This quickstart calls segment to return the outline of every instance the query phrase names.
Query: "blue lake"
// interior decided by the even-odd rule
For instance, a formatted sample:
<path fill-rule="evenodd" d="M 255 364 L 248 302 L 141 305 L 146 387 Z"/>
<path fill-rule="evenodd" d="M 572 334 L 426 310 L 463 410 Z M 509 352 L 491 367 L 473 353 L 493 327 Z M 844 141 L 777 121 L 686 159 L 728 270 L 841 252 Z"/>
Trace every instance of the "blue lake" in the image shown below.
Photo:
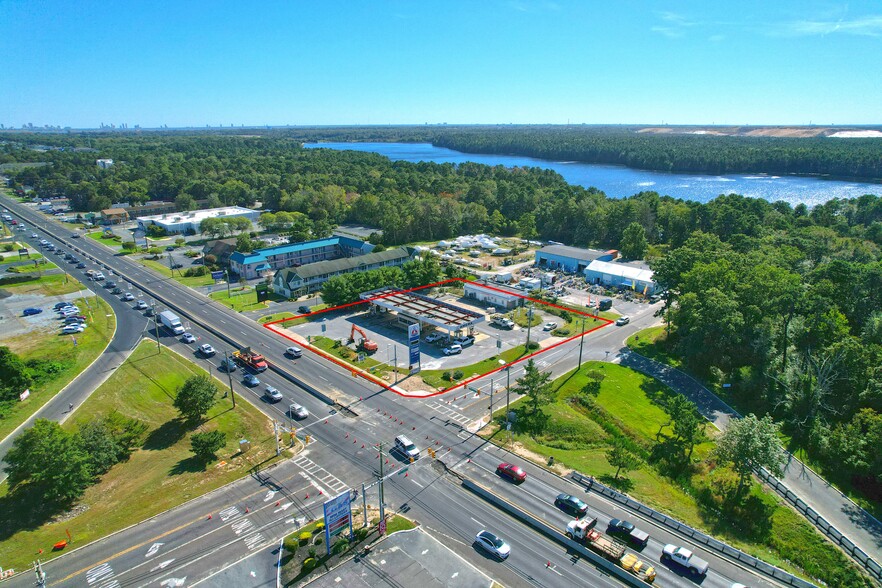
<path fill-rule="evenodd" d="M 669 173 L 635 169 L 619 166 L 562 161 L 554 161 L 517 156 L 502 155 L 468 154 L 423 143 L 329 143 L 305 144 L 309 148 L 325 148 L 374 152 L 396 161 L 450 163 L 456 164 L 468 161 L 494 166 L 517 167 L 538 167 L 554 170 L 571 184 L 597 188 L 611 197 L 622 198 L 644 191 L 652 191 L 678 198 L 706 202 L 721 194 L 735 193 L 771 201 L 783 200 L 793 205 L 804 203 L 810 206 L 836 198 L 853 198 L 866 194 L 882 195 L 882 184 L 829 180 L 800 176 L 772 176 L 760 174 L 705 175 Z"/>

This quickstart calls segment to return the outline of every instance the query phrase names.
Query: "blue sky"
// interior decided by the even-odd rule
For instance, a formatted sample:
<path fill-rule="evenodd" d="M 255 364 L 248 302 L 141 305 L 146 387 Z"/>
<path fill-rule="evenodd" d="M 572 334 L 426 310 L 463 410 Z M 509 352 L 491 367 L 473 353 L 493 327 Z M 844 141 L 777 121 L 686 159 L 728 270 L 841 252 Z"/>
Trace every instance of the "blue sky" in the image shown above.
<path fill-rule="evenodd" d="M 0 21 L 5 24 L 0 40 L 0 123 L 94 127 L 102 123 L 154 126 L 451 123 L 880 124 L 882 113 L 882 1 L 847 2 L 783 1 L 493 0 L 459 1 L 400 0 L 180 1 L 0 0 Z"/>

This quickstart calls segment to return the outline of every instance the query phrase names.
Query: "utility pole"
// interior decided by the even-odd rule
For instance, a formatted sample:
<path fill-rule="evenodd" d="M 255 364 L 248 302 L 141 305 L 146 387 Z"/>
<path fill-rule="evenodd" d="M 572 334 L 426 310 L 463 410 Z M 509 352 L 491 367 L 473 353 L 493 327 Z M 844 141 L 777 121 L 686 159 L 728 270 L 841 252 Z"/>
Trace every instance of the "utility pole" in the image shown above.
<path fill-rule="evenodd" d="M 527 332 L 526 349 L 527 353 L 529 353 L 530 343 L 530 333 L 531 329 L 532 321 L 533 310 L 532 305 L 529 305 L 527 310 L 528 328 Z"/>
<path fill-rule="evenodd" d="M 380 467 L 379 480 L 379 487 L 378 491 L 379 499 L 379 506 L 381 526 L 384 526 L 385 517 L 384 500 L 384 481 L 383 466 L 384 462 L 383 451 L 383 444 L 379 442 L 378 446 Z"/>
<path fill-rule="evenodd" d="M 364 483 L 362 483 L 362 488 L 363 510 L 363 527 L 367 527 L 368 523 L 368 516 L 366 500 L 366 489 Z"/>
<path fill-rule="evenodd" d="M 173 263 L 173 259 L 171 254 L 169 251 L 168 256 L 170 273 L 171 273 L 172 277 L 174 272 Z"/>
<path fill-rule="evenodd" d="M 492 378 L 490 381 L 490 398 L 489 417 L 489 421 L 487 422 L 492 422 L 493 416 L 493 403 L 494 385 L 494 381 Z"/>
<path fill-rule="evenodd" d="M 580 341 L 579 356 L 578 369 L 577 371 L 581 369 L 582 357 L 583 344 L 584 340 L 585 326 L 585 318 L 583 315 L 582 321 Z"/>
<path fill-rule="evenodd" d="M 509 423 L 509 416 L 510 394 L 510 371 L 511 363 L 505 367 L 506 373 L 506 423 Z"/>
<path fill-rule="evenodd" d="M 393 344 L 394 366 L 394 382 L 396 385 L 398 381 L 397 362 L 397 346 Z"/>
<path fill-rule="evenodd" d="M 236 404 L 233 386 L 232 375 L 232 370 L 230 369 L 231 363 L 227 351 L 224 351 L 224 355 L 225 359 L 224 362 L 225 370 L 227 373 L 229 381 L 230 393 L 232 400 L 232 407 L 235 408 Z"/>
<path fill-rule="evenodd" d="M 229 271 L 230 270 L 224 270 L 228 293 L 228 299 L 231 298 L 230 284 Z"/>
<path fill-rule="evenodd" d="M 151 300 L 152 316 L 154 324 L 155 338 L 156 338 L 157 348 L 158 353 L 161 353 L 161 348 L 159 338 L 159 330 L 157 318 L 155 308 L 155 300 Z"/>
<path fill-rule="evenodd" d="M 279 426 L 277 420 L 273 419 L 274 434 L 276 447 L 276 453 L 277 457 L 281 453 L 279 441 Z"/>

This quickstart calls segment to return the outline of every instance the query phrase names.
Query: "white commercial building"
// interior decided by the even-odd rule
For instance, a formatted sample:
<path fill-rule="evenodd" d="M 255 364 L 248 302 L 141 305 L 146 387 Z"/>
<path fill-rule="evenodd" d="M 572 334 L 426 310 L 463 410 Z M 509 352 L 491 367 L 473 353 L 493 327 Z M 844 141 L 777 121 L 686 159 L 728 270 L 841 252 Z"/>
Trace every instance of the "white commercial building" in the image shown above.
<path fill-rule="evenodd" d="M 180 212 L 140 217 L 137 218 L 138 228 L 143 229 L 152 224 L 162 227 L 170 234 L 181 233 L 192 231 L 198 233 L 200 224 L 204 219 L 213 218 L 245 217 L 252 221 L 256 221 L 260 215 L 260 212 L 242 207 L 232 206 L 187 212 Z"/>
<path fill-rule="evenodd" d="M 653 272 L 644 265 L 632 262 L 612 262 L 593 260 L 584 271 L 587 282 L 591 284 L 600 284 L 611 287 L 626 288 L 650 296 L 655 292 L 656 284 L 653 280 Z"/>

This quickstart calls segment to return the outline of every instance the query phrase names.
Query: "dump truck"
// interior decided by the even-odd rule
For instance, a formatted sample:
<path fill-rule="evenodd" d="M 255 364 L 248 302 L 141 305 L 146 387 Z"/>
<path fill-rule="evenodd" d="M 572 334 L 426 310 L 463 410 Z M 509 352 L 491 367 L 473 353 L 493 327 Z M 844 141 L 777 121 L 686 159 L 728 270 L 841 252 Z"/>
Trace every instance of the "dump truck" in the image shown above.
<path fill-rule="evenodd" d="M 175 335 L 179 335 L 184 334 L 185 330 L 181 323 L 180 318 L 170 311 L 166 310 L 167 311 L 160 312 L 158 316 L 160 322 Z"/>
<path fill-rule="evenodd" d="M 566 536 L 571 539 L 578 541 L 605 558 L 613 562 L 633 574 L 646 583 L 652 583 L 656 576 L 655 569 L 642 561 L 636 556 L 626 552 L 626 546 L 622 543 L 597 531 L 592 528 L 594 521 L 588 517 L 587 519 L 570 521 L 567 525 Z"/>
<path fill-rule="evenodd" d="M 257 372 L 262 372 L 267 369 L 268 365 L 264 357 L 259 353 L 252 351 L 249 346 L 238 351 L 234 351 L 232 355 L 234 359 L 245 367 Z"/>

